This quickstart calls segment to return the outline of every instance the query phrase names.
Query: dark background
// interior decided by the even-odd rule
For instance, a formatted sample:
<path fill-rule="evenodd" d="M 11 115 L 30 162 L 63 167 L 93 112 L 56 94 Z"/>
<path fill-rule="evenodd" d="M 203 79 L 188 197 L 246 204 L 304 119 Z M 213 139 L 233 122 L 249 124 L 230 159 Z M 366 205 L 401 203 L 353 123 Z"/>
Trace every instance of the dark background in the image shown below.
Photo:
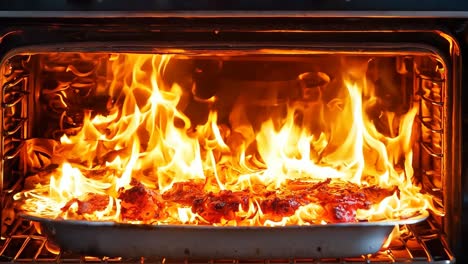
<path fill-rule="evenodd" d="M 190 10 L 194 11 L 207 10 L 288 10 L 304 11 L 307 10 L 311 11 L 324 10 L 360 10 L 401 11 L 405 10 L 410 11 L 464 11 L 468 10 L 468 1 L 460 0 L 286 0 L 180 0 L 32 0 L 0 0 L 0 10 L 37 10 L 48 11 L 52 10 L 71 11 L 87 10 L 140 11 L 161 11 Z"/>

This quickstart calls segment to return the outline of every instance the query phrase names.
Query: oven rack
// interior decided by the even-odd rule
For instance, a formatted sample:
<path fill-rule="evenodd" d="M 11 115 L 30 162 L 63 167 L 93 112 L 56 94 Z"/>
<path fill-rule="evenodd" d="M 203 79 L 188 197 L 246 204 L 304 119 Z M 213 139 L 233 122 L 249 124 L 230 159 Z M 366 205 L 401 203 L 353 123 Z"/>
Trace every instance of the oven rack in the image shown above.
<path fill-rule="evenodd" d="M 6 164 L 14 165 L 21 161 L 18 159 L 21 154 L 25 144 L 27 131 L 28 119 L 28 111 L 27 102 L 30 97 L 29 87 L 30 75 L 30 65 L 31 56 L 26 55 L 24 56 L 17 56 L 13 59 L 6 61 L 2 70 L 3 74 L 2 79 L 4 83 L 1 88 L 1 110 L 2 130 L 0 145 L 2 175 L 0 177 L 0 185 L 3 191 L 10 191 L 5 187 L 12 179 L 5 179 L 5 174 L 12 174 L 13 167 Z"/>
<path fill-rule="evenodd" d="M 271 260 L 193 260 L 181 259 L 177 260 L 161 259 L 147 259 L 143 258 L 137 259 L 88 257 L 59 250 L 56 246 L 49 242 L 46 237 L 37 233 L 35 225 L 29 221 L 20 218 L 16 218 L 8 233 L 10 234 L 0 241 L 0 263 L 157 263 L 161 264 L 178 263 L 190 264 L 201 263 L 209 264 L 220 263 L 230 263 L 234 264 L 249 263 L 262 263 L 266 264 L 271 263 L 383 263 L 455 263 L 453 255 L 448 248 L 444 238 L 431 223 L 431 221 L 427 221 L 414 225 L 409 225 L 401 227 L 403 232 L 400 238 L 393 240 L 389 247 L 371 256 L 363 256 L 354 258 L 332 259 L 301 259 Z"/>
<path fill-rule="evenodd" d="M 432 136 L 427 138 L 423 138 L 420 143 L 425 152 L 432 157 L 440 159 L 444 157 L 441 147 L 441 143 L 444 132 L 442 125 L 442 118 L 444 103 L 441 98 L 442 96 L 441 92 L 445 90 L 445 79 L 436 77 L 428 77 L 418 73 L 416 77 L 417 82 L 417 86 L 419 89 L 418 94 L 420 99 L 419 102 L 419 109 L 417 117 L 421 125 L 422 130 Z M 433 87 L 437 87 L 439 89 L 434 89 Z M 430 83 L 425 85 L 424 83 Z"/>

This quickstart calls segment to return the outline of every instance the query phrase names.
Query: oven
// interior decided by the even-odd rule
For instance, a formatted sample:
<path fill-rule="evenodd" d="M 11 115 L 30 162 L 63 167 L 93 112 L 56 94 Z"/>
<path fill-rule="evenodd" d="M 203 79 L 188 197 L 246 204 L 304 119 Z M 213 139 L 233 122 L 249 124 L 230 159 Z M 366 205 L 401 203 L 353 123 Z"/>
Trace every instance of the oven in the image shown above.
<path fill-rule="evenodd" d="M 467 195 L 464 148 L 468 113 L 464 103 L 467 39 L 468 5 L 448 0 L 442 8 L 435 0 L 422 5 L 417 1 L 383 1 L 376 5 L 362 1 L 291 1 L 289 5 L 260 1 L 243 1 L 233 4 L 204 1 L 189 3 L 182 1 L 134 1 L 134 6 L 122 1 L 67 1 L 52 4 L 47 1 L 0 3 L 1 137 L 1 221 L 0 262 L 67 262 L 164 263 L 168 262 L 251 263 L 392 263 L 396 262 L 445 263 L 463 262 Z M 84 203 L 107 198 L 93 196 L 85 201 L 73 200 L 77 180 L 65 161 L 76 161 L 100 177 L 105 177 L 93 165 L 111 168 L 121 159 L 127 164 L 134 162 L 129 172 L 123 166 L 121 174 L 129 175 L 136 166 L 146 172 L 138 180 L 149 186 L 153 183 L 163 195 L 179 188 L 177 177 L 187 174 L 191 190 L 197 189 L 196 180 L 200 178 L 224 190 L 229 184 L 232 171 L 277 168 L 298 191 L 303 183 L 292 181 L 302 173 L 312 173 L 325 182 L 331 178 L 347 177 L 348 183 L 362 191 L 367 185 L 378 184 L 380 194 L 400 184 L 395 200 L 375 209 L 372 216 L 340 207 L 333 207 L 331 219 L 314 219 L 307 223 L 362 222 L 360 217 L 376 220 L 402 218 L 416 210 L 428 210 L 428 216 L 422 220 L 404 222 L 396 229 L 378 238 L 367 226 L 333 231 L 328 229 L 308 235 L 318 237 L 317 241 L 302 240 L 308 233 L 285 231 L 265 241 L 266 247 L 240 249 L 249 237 L 262 237 L 262 231 L 237 237 L 237 242 L 220 252 L 205 253 L 211 242 L 220 244 L 240 225 L 285 225 L 303 223 L 309 220 L 278 217 L 264 221 L 260 217 L 234 223 L 233 213 L 253 213 L 238 200 L 231 209 L 225 209 L 221 218 L 204 210 L 178 208 L 178 221 L 194 224 L 210 222 L 231 226 L 231 231 L 221 230 L 191 238 L 173 232 L 177 240 L 194 240 L 189 248 L 162 244 L 168 257 L 130 249 L 140 239 L 148 245 L 145 234 L 113 235 L 114 227 L 88 226 L 89 233 L 81 225 L 62 228 L 22 214 L 16 204 L 34 200 L 21 208 L 65 222 L 88 209 Z M 275 197 L 272 203 L 256 202 L 263 215 L 278 214 L 284 217 L 293 204 L 282 207 L 280 198 Z M 42 207 L 40 187 L 46 185 L 48 193 L 70 201 L 57 208 Z M 123 208 L 121 213 L 140 222 L 154 217 L 154 210 Z M 368 240 L 376 249 L 368 254 L 355 255 L 349 247 Z M 232 164 L 225 157 L 225 147 L 235 152 L 238 166 L 217 168 L 215 163 Z M 72 177 L 67 182 L 58 178 L 54 188 L 49 180 L 56 170 Z M 135 186 L 130 177 L 111 180 L 117 187 Z M 111 255 L 103 255 L 102 243 L 122 246 Z M 210 169 L 209 176 L 197 174 L 201 167 L 189 159 L 193 156 Z M 103 133 L 93 141 L 88 139 L 103 131 L 119 142 L 103 140 Z M 335 236 L 335 245 L 322 246 L 323 238 Z M 313 165 L 300 163 L 304 156 L 316 161 Z M 149 150 L 171 148 L 161 156 Z M 353 174 L 343 174 L 343 166 L 352 168 Z M 103 213 L 102 219 L 112 221 L 117 219 Z M 254 178 L 239 183 L 251 186 Z M 102 237 L 101 245 L 95 244 L 95 237 Z M 283 249 L 295 243 L 297 250 Z M 154 163 L 159 163 L 158 170 L 150 171 Z M 89 188 L 106 188 L 92 183 Z M 205 134 L 194 141 L 192 135 Z M 150 206 L 162 206 L 153 200 Z M 162 177 L 170 172 L 177 176 Z"/>

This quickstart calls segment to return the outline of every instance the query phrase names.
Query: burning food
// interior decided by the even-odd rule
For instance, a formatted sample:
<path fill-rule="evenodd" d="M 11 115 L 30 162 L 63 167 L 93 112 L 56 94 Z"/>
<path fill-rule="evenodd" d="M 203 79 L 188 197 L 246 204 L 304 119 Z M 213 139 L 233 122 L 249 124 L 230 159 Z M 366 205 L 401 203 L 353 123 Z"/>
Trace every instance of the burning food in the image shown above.
<path fill-rule="evenodd" d="M 117 197 L 120 201 L 121 209 L 121 216 L 124 221 L 139 221 L 148 222 L 162 220 L 168 219 L 164 213 L 167 208 L 176 204 L 178 208 L 190 208 L 192 213 L 198 215 L 201 221 L 208 223 L 220 223 L 224 221 L 231 221 L 253 219 L 255 214 L 248 216 L 238 216 L 239 211 L 248 211 L 250 202 L 260 205 L 256 208 L 265 214 L 265 218 L 280 222 L 282 218 L 294 215 L 299 207 L 314 203 L 324 208 L 324 213 L 321 220 L 328 223 L 347 222 L 357 222 L 356 215 L 357 209 L 369 209 L 371 205 L 380 202 L 383 198 L 392 194 L 389 190 L 377 188 L 368 188 L 361 191 L 357 185 L 350 183 L 344 184 L 332 183 L 331 178 L 315 184 L 310 183 L 307 188 L 293 191 L 288 190 L 280 192 L 266 191 L 258 193 L 246 191 L 235 192 L 228 190 L 222 190 L 216 193 L 211 192 L 205 193 L 201 192 L 191 195 L 189 199 L 181 199 L 178 192 L 167 192 L 162 195 L 138 182 L 133 182 L 134 186 L 119 193 Z M 74 214 L 76 218 L 88 219 L 87 215 L 91 215 L 97 212 L 105 210 L 109 203 L 109 196 L 86 193 L 82 199 L 74 198 L 62 208 L 63 215 Z M 178 186 L 194 186 L 191 182 L 180 182 Z M 76 210 L 70 206 L 77 203 Z"/>
<path fill-rule="evenodd" d="M 60 104 L 48 104 L 60 116 L 58 130 L 51 134 L 60 136 L 60 142 L 50 150 L 50 163 L 57 168 L 37 172 L 25 186 L 33 187 L 16 195 L 20 209 L 28 214 L 52 218 L 155 224 L 257 226 L 302 225 L 404 219 L 429 210 L 440 213 L 433 204 L 431 195 L 423 193 L 413 179 L 412 156 L 412 130 L 417 108 L 413 107 L 397 112 L 385 110 L 366 75 L 360 66 L 353 70 L 349 81 L 345 69 L 339 77 L 331 78 L 325 73 L 300 75 L 299 84 L 307 76 L 319 76 L 321 80 L 285 89 L 277 86 L 268 89 L 255 84 L 249 89 L 234 92 L 228 88 L 207 99 L 195 97 L 188 78 L 175 76 L 187 76 L 183 58 L 167 55 L 112 54 L 107 59 L 108 75 L 106 84 L 93 90 L 80 91 L 80 86 L 74 85 L 75 91 L 44 87 L 42 98 L 60 98 Z M 42 63 L 65 64 L 70 63 L 55 56 L 44 56 Z M 44 67 L 44 71 L 56 71 L 66 67 Z M 305 96 L 304 89 L 313 90 L 317 96 Z M 80 112 L 74 103 L 87 102 Z M 29 159 L 31 169 L 41 167 Z M 73 96 L 87 96 L 89 100 L 77 99 Z M 205 110 L 194 111 L 196 106 Z M 197 77 L 203 70 L 197 69 Z"/>

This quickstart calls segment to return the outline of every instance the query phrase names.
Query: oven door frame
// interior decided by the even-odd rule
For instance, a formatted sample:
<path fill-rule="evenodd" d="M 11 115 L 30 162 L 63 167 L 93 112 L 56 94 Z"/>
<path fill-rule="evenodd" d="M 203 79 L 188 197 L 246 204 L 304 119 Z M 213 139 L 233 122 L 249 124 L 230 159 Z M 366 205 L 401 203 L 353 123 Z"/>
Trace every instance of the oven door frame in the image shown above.
<path fill-rule="evenodd" d="M 467 212 L 468 203 L 467 168 L 463 164 L 467 164 L 468 156 L 462 156 L 462 151 L 466 151 L 468 147 L 463 136 L 468 127 L 468 107 L 463 104 L 463 91 L 468 88 L 468 83 L 461 78 L 468 70 L 462 66 L 466 59 L 462 55 L 468 48 L 466 41 L 468 19 L 433 17 L 417 17 L 403 16 L 399 18 L 392 15 L 382 17 L 356 13 L 351 18 L 347 12 L 341 15 L 325 14 L 318 15 L 313 13 L 302 16 L 289 12 L 249 12 L 243 15 L 230 12 L 224 13 L 222 20 L 213 13 L 199 13 L 194 16 L 181 12 L 161 14 L 149 14 L 139 13 L 124 17 L 118 14 L 97 12 L 85 16 L 68 13 L 61 16 L 56 13 L 38 13 L 23 18 L 20 13 L 6 15 L 0 12 L 0 58 L 6 58 L 10 53 L 32 48 L 39 49 L 48 46 L 55 46 L 57 51 L 71 47 L 79 51 L 94 50 L 100 48 L 112 51 L 122 51 L 135 48 L 134 43 L 152 43 L 148 46 L 143 45 L 142 50 L 149 48 L 156 52 L 155 46 L 170 49 L 185 47 L 197 47 L 201 50 L 216 46 L 223 49 L 233 48 L 241 42 L 246 48 L 259 47 L 285 48 L 293 46 L 329 49 L 346 47 L 355 47 L 354 51 L 366 48 L 397 50 L 405 47 L 424 46 L 429 47 L 446 59 L 447 67 L 451 69 L 450 81 L 453 87 L 446 99 L 448 106 L 446 123 L 452 125 L 445 149 L 447 164 L 447 189 L 452 191 L 448 194 L 446 218 L 451 220 L 445 227 L 446 232 L 452 234 L 448 241 L 456 255 L 461 254 L 462 242 L 462 214 Z M 2 186 L 4 193 L 12 191 L 8 188 Z"/>

